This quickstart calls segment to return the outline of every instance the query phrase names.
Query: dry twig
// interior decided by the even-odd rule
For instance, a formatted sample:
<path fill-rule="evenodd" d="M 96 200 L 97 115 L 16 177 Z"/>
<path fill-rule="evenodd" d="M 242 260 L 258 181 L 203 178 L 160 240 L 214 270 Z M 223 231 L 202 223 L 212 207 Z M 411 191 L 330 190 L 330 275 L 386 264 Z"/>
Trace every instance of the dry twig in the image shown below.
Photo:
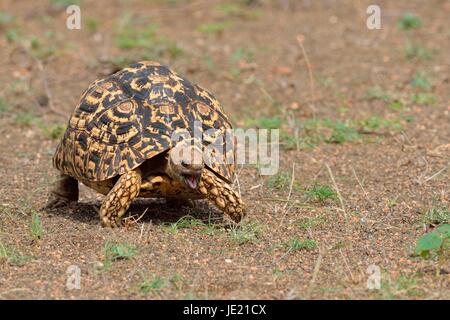
<path fill-rule="evenodd" d="M 313 114 L 314 118 L 317 111 L 315 107 L 316 99 L 315 90 L 314 79 L 311 65 L 303 43 L 304 39 L 303 36 L 299 35 L 298 37 L 297 35 L 297 41 L 302 51 L 302 53 L 305 59 L 308 70 L 310 85 L 311 94 L 312 100 L 312 104 L 310 104 L 310 107 L 313 112 Z"/>
<path fill-rule="evenodd" d="M 344 203 L 343 198 L 342 196 L 335 180 L 335 178 L 328 164 L 325 164 L 333 184 L 335 190 L 338 196 L 339 201 L 341 206 L 342 212 L 343 210 L 345 220 L 347 221 L 347 215 Z"/>

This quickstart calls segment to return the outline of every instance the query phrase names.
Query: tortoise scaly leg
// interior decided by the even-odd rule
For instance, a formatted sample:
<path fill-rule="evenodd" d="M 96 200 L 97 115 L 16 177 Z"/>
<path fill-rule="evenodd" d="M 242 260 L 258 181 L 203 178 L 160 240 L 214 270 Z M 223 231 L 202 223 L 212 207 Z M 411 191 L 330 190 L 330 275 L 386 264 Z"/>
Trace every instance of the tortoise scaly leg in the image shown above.
<path fill-rule="evenodd" d="M 230 185 L 221 180 L 213 173 L 208 170 L 204 170 L 202 174 L 202 178 L 199 185 L 199 191 L 211 202 L 218 208 L 225 213 L 230 216 L 231 219 L 237 223 L 245 216 L 245 209 L 244 204 L 240 196 L 232 189 Z"/>
<path fill-rule="evenodd" d="M 79 197 L 78 181 L 70 176 L 64 174 L 60 174 L 58 180 L 54 183 L 48 199 L 46 205 L 43 207 L 48 209 L 57 208 L 69 205 L 72 202 L 77 202 Z"/>
<path fill-rule="evenodd" d="M 129 208 L 132 201 L 139 194 L 141 183 L 141 172 L 139 168 L 126 173 L 121 176 L 114 186 L 109 192 L 103 202 L 99 213 L 102 226 L 107 227 L 116 227 L 120 225 L 122 216 L 124 215 Z"/>

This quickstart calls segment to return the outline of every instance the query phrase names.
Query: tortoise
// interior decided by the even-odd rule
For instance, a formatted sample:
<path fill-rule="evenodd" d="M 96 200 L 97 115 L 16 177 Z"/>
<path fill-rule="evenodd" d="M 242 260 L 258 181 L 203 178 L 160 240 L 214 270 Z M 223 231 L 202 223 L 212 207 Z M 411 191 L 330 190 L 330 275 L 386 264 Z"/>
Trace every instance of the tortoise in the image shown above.
<path fill-rule="evenodd" d="M 114 227 L 122 225 L 121 219 L 128 210 L 133 199 L 140 197 L 187 201 L 198 199 L 207 199 L 237 223 L 245 214 L 244 204 L 240 196 L 231 186 L 235 171 L 236 141 L 232 138 L 221 139 L 221 145 L 227 151 L 216 155 L 215 161 L 204 161 L 211 158 L 211 142 L 214 135 L 226 133 L 232 126 L 221 105 L 213 95 L 198 85 L 192 83 L 167 67 L 152 61 L 143 61 L 131 65 L 91 84 L 85 91 L 71 116 L 66 130 L 53 156 L 53 165 L 61 174 L 52 188 L 46 208 L 60 207 L 79 200 L 78 181 L 106 196 L 103 201 L 99 211 L 101 226 Z M 183 139 L 173 139 L 173 135 L 182 132 L 191 134 Z M 201 140 L 192 135 L 196 129 L 195 124 L 203 135 Z M 191 161 L 195 158 L 201 161 Z"/>

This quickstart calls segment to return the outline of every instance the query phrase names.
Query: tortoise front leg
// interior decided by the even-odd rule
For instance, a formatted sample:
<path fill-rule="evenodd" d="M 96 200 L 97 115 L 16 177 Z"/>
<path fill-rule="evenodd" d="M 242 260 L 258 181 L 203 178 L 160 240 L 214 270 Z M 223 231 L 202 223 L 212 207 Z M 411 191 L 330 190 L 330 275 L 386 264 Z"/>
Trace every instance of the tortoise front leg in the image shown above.
<path fill-rule="evenodd" d="M 232 220 L 238 223 L 246 215 L 244 204 L 240 196 L 234 191 L 230 185 L 221 180 L 213 173 L 205 168 L 202 175 L 202 178 L 199 185 L 199 191 L 211 202 L 222 211 L 231 217 Z"/>
<path fill-rule="evenodd" d="M 116 227 L 120 225 L 122 216 L 124 215 L 129 208 L 132 201 L 139 194 L 141 183 L 141 172 L 139 168 L 126 173 L 121 176 L 114 186 L 109 192 L 103 202 L 99 213 L 102 226 L 107 227 Z"/>
<path fill-rule="evenodd" d="M 67 205 L 72 202 L 77 202 L 79 197 L 78 181 L 75 179 L 67 175 L 61 173 L 57 181 L 54 182 L 53 186 L 46 204 L 44 208 L 48 208 L 49 209 L 62 207 Z"/>

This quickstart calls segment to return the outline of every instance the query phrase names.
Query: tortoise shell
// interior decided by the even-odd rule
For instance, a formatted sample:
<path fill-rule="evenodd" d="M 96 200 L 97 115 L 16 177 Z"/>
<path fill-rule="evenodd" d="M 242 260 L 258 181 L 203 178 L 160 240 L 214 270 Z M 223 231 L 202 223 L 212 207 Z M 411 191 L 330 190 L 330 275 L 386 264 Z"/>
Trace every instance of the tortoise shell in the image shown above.
<path fill-rule="evenodd" d="M 202 142 L 204 147 L 208 146 L 214 138 L 214 134 L 209 134 L 205 131 L 220 133 L 226 138 L 222 143 L 223 151 L 220 156 L 222 160 L 207 164 L 212 171 L 227 182 L 231 182 L 235 167 L 234 161 L 235 155 L 234 140 L 224 133 L 233 127 L 220 104 L 212 94 L 166 67 L 154 62 L 146 61 L 136 63 L 109 76 L 93 82 L 83 94 L 70 119 L 64 135 L 55 152 L 53 163 L 58 170 L 78 180 L 101 181 L 123 174 L 141 165 L 144 161 L 173 147 L 175 142 L 171 138 L 174 132 L 186 131 L 193 135 L 195 121 L 201 121 L 200 129 L 204 136 Z M 214 148 L 203 148 L 209 152 L 215 153 Z"/>

